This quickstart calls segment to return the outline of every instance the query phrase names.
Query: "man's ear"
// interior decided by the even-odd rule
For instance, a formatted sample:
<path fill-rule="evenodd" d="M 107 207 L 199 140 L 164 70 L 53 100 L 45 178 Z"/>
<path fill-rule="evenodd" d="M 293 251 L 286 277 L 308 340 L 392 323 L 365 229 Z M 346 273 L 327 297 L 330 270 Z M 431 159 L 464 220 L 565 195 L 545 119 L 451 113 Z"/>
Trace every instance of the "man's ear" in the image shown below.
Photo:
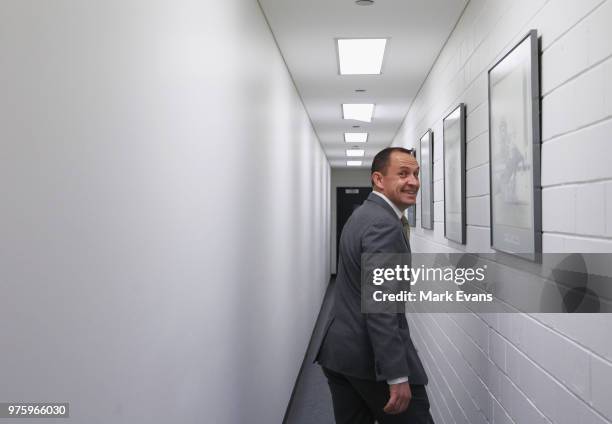
<path fill-rule="evenodd" d="M 383 176 L 381 172 L 377 171 L 375 171 L 372 175 L 372 180 L 374 184 L 375 185 L 373 186 L 381 191 L 383 191 L 384 187 L 383 183 L 382 182 Z"/>

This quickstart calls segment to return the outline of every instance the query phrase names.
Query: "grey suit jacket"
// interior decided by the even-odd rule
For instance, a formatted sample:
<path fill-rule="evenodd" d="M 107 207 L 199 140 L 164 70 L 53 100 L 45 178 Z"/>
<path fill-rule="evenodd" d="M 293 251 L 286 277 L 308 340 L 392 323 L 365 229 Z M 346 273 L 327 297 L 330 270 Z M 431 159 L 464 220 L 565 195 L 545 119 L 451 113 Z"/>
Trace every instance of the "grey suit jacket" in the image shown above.
<path fill-rule="evenodd" d="M 350 376 L 364 379 L 381 381 L 408 376 L 410 384 L 427 384 L 427 377 L 412 341 L 405 314 L 381 313 L 365 314 L 361 312 L 361 253 L 410 253 L 409 243 L 404 236 L 401 223 L 392 208 L 378 195 L 371 193 L 362 206 L 355 210 L 347 222 L 341 234 L 339 249 L 339 258 L 334 300 L 330 317 L 326 324 L 322 340 L 315 360 L 328 369 Z"/>

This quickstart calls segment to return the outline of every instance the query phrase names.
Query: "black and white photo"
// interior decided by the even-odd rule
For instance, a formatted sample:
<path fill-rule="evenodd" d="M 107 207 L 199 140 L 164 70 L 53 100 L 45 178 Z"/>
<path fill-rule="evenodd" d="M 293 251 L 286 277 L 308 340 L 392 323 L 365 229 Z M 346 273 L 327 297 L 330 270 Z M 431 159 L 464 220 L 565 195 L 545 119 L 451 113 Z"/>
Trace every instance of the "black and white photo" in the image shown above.
<path fill-rule="evenodd" d="M 420 166 L 421 186 L 420 190 L 421 194 L 421 227 L 425 229 L 433 229 L 433 218 L 434 214 L 433 205 L 433 132 L 429 128 L 426 133 L 420 138 Z"/>
<path fill-rule="evenodd" d="M 536 253 L 541 252 L 541 199 L 540 176 L 540 144 L 539 67 L 537 30 L 531 30 L 524 38 L 490 69 L 488 74 L 489 94 L 490 185 L 491 227 L 491 244 L 494 249 L 518 255 L 533 260 Z"/>
<path fill-rule="evenodd" d="M 466 222 L 465 203 L 465 105 L 461 103 L 443 119 L 443 151 L 444 185 L 444 232 L 447 239 L 463 244 L 465 243 L 465 226 Z"/>

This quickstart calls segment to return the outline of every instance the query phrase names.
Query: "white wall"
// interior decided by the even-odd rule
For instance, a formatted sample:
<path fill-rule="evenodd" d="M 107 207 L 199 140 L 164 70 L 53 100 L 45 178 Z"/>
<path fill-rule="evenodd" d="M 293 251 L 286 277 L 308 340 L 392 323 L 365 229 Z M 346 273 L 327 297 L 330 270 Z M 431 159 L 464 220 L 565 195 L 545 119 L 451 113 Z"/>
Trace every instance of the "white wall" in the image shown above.
<path fill-rule="evenodd" d="M 599 0 L 471 0 L 429 75 L 394 141 L 394 145 L 415 146 L 419 137 L 431 126 L 435 134 L 434 182 L 435 222 L 433 231 L 421 229 L 419 221 L 413 235 L 413 252 L 489 252 L 489 224 L 487 70 L 530 29 L 536 28 L 542 39 L 542 128 L 543 248 L 545 252 L 612 252 L 612 168 L 610 164 L 612 119 L 612 2 Z M 611 423 L 612 405 L 609 401 L 612 393 L 612 315 L 495 315 L 411 315 L 414 338 L 422 353 L 431 379 L 430 390 L 436 423 Z M 467 246 L 462 246 L 444 239 L 443 231 L 442 118 L 460 102 L 467 103 Z"/>
<path fill-rule="evenodd" d="M 330 259 L 330 168 L 258 4 L 249 0 L 229 0 L 215 3 L 186 0 L 35 1 L 7 0 L 0 2 L 0 190 L 2 201 L 0 214 L 0 400 L 70 402 L 73 423 L 281 423 L 329 279 Z"/>
<path fill-rule="evenodd" d="M 365 168 L 353 169 L 333 168 L 331 172 L 331 273 L 334 274 L 337 272 L 337 264 L 336 258 L 337 254 L 336 249 L 337 237 L 336 233 L 337 219 L 337 187 L 371 187 L 370 170 Z"/>

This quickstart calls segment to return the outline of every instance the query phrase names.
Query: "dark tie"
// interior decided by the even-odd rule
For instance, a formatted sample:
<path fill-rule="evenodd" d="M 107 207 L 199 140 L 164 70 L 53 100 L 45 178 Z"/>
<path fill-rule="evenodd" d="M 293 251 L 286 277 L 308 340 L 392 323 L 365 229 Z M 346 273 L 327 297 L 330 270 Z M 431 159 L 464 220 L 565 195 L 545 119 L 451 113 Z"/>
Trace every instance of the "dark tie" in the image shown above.
<path fill-rule="evenodd" d="M 403 229 L 404 234 L 407 240 L 409 241 L 410 237 L 410 226 L 407 218 L 403 215 L 401 217 L 401 221 Z"/>

